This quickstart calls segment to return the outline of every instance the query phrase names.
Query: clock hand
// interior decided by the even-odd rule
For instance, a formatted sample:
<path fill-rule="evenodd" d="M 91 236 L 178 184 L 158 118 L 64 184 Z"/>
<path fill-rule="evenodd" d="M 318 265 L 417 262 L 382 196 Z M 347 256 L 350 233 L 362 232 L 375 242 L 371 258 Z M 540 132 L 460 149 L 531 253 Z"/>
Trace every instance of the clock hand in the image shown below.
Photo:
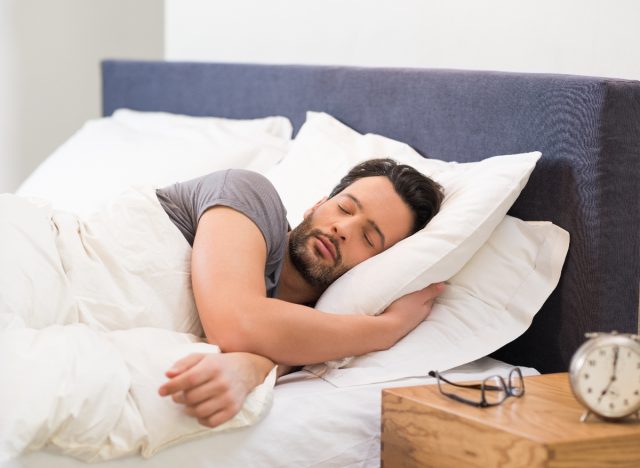
<path fill-rule="evenodd" d="M 616 379 L 616 371 L 619 351 L 619 347 L 615 345 L 614 350 L 613 369 L 613 373 L 606 388 L 602 391 L 598 399 L 598 403 L 600 403 L 602 399 L 608 392 L 611 385 Z"/>
<path fill-rule="evenodd" d="M 610 380 L 606 388 L 601 392 L 599 397 L 598 398 L 598 403 L 600 403 L 602 399 L 606 394 L 611 386 L 612 380 Z"/>

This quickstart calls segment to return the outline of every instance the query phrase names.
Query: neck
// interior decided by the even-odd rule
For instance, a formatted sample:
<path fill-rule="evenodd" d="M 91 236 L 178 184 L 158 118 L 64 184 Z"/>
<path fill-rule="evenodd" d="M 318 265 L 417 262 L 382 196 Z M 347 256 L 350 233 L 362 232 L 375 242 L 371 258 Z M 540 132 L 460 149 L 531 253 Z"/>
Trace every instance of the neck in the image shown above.
<path fill-rule="evenodd" d="M 276 298 L 285 301 L 298 304 L 314 304 L 320 296 L 322 292 L 310 285 L 302 276 L 294 266 L 290 258 L 288 249 L 287 249 L 282 270 L 280 276 L 276 293 Z"/>

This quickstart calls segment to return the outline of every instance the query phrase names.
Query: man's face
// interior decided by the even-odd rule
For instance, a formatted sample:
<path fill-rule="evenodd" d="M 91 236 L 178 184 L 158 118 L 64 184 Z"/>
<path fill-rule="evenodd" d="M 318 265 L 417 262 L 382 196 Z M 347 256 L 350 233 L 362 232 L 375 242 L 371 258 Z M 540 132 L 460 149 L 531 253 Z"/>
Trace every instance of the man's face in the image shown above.
<path fill-rule="evenodd" d="M 359 263 L 388 248 L 410 234 L 414 216 L 410 208 L 395 191 L 389 179 L 383 176 L 360 178 L 335 196 L 327 200 L 323 200 L 306 212 L 304 221 L 291 232 L 289 238 L 289 253 L 293 264 L 310 285 L 324 289 L 344 273 Z"/>

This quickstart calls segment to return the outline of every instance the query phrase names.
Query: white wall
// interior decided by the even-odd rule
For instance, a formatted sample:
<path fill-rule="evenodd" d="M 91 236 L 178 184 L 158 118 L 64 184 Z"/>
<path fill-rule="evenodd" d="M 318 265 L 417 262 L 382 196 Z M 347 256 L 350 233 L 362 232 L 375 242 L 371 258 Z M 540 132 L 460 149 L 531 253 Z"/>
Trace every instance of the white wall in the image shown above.
<path fill-rule="evenodd" d="M 169 60 L 210 60 L 240 62 L 346 64 L 372 66 L 404 66 L 585 74 L 640 79 L 640 2 L 636 0 L 541 0 L 528 2 L 513 0 L 326 0 L 246 0 L 220 1 L 198 0 L 166 0 L 165 54 Z"/>
<path fill-rule="evenodd" d="M 162 59 L 164 51 L 164 1 L 154 0 L 0 0 L 0 109 L 0 192 L 13 191 L 32 169 L 56 147 L 70 136 L 85 120 L 99 116 L 101 112 L 101 88 L 98 64 L 102 58 L 123 57 Z"/>
<path fill-rule="evenodd" d="M 17 130 L 16 117 L 13 113 L 18 107 L 15 98 L 18 93 L 18 83 L 17 76 L 13 72 L 17 67 L 17 54 L 11 41 L 16 32 L 15 25 L 11 20 L 9 13 L 9 4 L 0 1 L 0 193 L 12 187 L 18 171 L 19 159 L 11 156 L 18 153 L 17 147 L 18 143 L 15 135 Z"/>
<path fill-rule="evenodd" d="M 99 61 L 107 57 L 184 60 L 278 63 L 339 64 L 374 66 L 404 66 L 585 74 L 640 79 L 640 26 L 640 0 L 540 0 L 533 2 L 506 0 L 268 0 L 0 0 L 0 192 L 13 190 L 36 165 L 88 119 L 101 115 Z"/>

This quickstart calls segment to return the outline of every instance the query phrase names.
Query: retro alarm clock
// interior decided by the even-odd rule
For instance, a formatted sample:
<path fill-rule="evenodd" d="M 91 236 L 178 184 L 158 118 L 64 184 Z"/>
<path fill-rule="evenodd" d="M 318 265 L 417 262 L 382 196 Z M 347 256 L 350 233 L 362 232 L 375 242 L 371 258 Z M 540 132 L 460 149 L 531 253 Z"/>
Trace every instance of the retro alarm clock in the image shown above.
<path fill-rule="evenodd" d="M 587 409 L 580 419 L 585 422 L 591 413 L 607 421 L 615 421 L 634 415 L 638 419 L 640 408 L 640 339 L 638 335 L 628 334 L 619 334 L 614 331 L 610 333 L 588 333 L 584 336 L 589 339 L 577 349 L 571 360 L 569 374 L 571 387 L 576 399 Z"/>

